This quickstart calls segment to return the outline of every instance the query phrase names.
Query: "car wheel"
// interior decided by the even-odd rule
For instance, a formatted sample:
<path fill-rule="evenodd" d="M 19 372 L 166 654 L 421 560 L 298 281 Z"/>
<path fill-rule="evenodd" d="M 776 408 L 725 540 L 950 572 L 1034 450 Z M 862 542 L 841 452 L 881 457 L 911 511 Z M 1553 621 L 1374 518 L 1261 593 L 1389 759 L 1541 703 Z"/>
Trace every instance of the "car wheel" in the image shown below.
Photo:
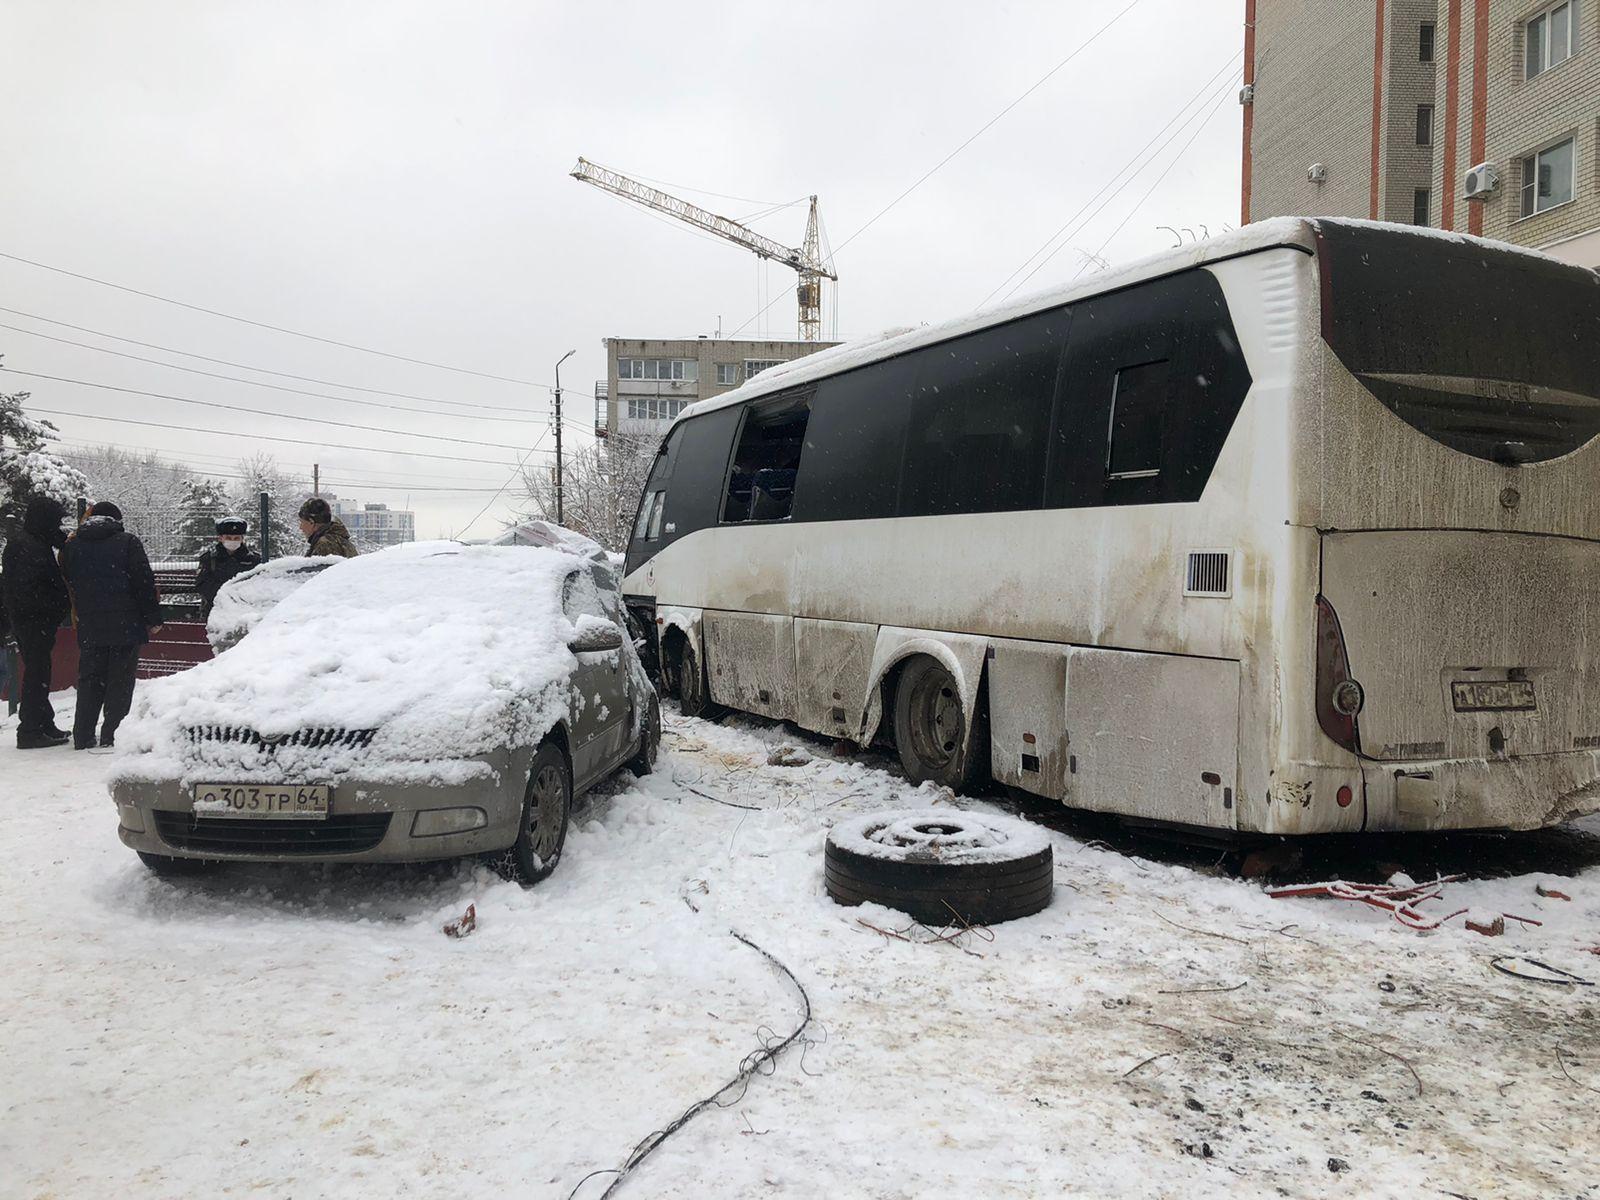
<path fill-rule="evenodd" d="M 494 866 L 504 877 L 525 887 L 538 883 L 554 871 L 562 853 L 572 804 L 572 775 L 566 757 L 558 746 L 547 741 L 539 748 L 530 767 L 518 835 L 514 844 L 495 859 Z"/>
<path fill-rule="evenodd" d="M 187 877 L 207 873 L 218 865 L 216 861 L 203 859 L 177 857 L 137 851 L 138 857 L 151 872 L 162 878 L 172 878 Z"/>
<path fill-rule="evenodd" d="M 1048 838 L 1038 827 L 1010 818 L 993 817 L 948 808 L 873 813 L 840 823 L 829 833 L 825 850 L 825 884 L 828 895 L 841 905 L 854 906 L 868 901 L 898 910 L 927 925 L 941 927 L 957 923 L 992 924 L 1029 915 L 1047 907 L 1053 895 L 1053 854 Z"/>
<path fill-rule="evenodd" d="M 678 674 L 678 691 L 681 712 L 687 716 L 714 720 L 723 710 L 711 700 L 706 675 L 692 642 L 686 641 L 680 654 Z"/>
<path fill-rule="evenodd" d="M 896 747 L 907 778 L 915 784 L 930 781 L 961 791 L 976 780 L 987 756 L 987 725 L 980 712 L 971 722 L 972 728 L 968 735 L 969 718 L 963 709 L 959 688 L 953 675 L 939 661 L 924 655 L 911 659 L 901 671 L 895 690 L 894 732 Z"/>
<path fill-rule="evenodd" d="M 636 776 L 642 777 L 652 773 L 658 754 L 662 728 L 659 699 L 653 693 L 649 698 L 647 712 L 636 753 L 625 765 Z"/>

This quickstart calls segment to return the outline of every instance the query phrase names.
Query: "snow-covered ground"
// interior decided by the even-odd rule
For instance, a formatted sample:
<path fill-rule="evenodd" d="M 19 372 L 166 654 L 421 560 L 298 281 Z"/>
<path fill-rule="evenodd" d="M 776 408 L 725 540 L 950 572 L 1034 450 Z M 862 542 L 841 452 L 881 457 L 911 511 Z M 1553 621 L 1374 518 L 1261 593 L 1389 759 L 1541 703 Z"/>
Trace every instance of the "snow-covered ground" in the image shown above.
<path fill-rule="evenodd" d="M 1058 892 L 1046 913 L 952 943 L 913 944 L 867 929 L 905 930 L 907 920 L 882 908 L 840 909 L 822 892 L 822 839 L 831 822 L 875 807 L 925 805 L 942 797 L 904 784 L 880 755 L 835 760 L 824 746 L 761 723 L 710 724 L 669 714 L 659 773 L 635 784 L 625 777 L 581 809 L 556 876 L 527 893 L 470 864 L 407 869 L 234 867 L 196 882 L 157 881 L 119 844 L 102 781 L 110 758 L 61 750 L 17 753 L 9 721 L 0 731 L 0 1195 L 38 1197 L 566 1196 L 588 1172 L 617 1165 L 638 1140 L 720 1085 L 762 1038 L 792 1030 L 800 1008 L 790 984 L 728 931 L 738 930 L 788 964 L 812 998 L 815 1042 L 670 1139 L 618 1192 L 643 1197 L 1408 1196 L 1600 1196 L 1600 988 L 1537 986 L 1492 971 L 1491 956 L 1517 952 L 1600 982 L 1600 866 L 1600 840 L 1574 834 L 1573 877 L 1523 875 L 1450 886 L 1449 899 L 1545 921 L 1489 940 L 1452 925 L 1423 936 L 1372 910 L 1329 901 L 1268 899 L 1260 886 L 1184 865 L 1196 856 L 1121 852 L 1053 831 Z M 440 929 L 475 902 L 479 927 L 460 941 Z M 802 766 L 766 765 L 782 743 L 813 756 Z M 1568 902 L 1535 894 L 1539 881 L 1571 895 Z M 592 1200 L 608 1181 L 597 1176 L 577 1193 Z"/>

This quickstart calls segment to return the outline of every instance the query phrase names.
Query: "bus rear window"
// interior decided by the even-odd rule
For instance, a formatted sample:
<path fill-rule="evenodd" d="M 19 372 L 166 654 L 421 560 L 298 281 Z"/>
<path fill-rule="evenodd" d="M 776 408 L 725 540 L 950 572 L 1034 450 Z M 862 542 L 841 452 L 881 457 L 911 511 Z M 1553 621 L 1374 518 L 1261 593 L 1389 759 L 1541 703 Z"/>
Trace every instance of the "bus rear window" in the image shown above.
<path fill-rule="evenodd" d="M 1322 287 L 1322 335 L 1340 361 L 1380 401 L 1415 430 L 1459 452 L 1508 465 L 1546 461 L 1573 452 L 1600 433 L 1600 273 L 1527 254 L 1452 237 L 1322 219 L 1317 231 Z"/>

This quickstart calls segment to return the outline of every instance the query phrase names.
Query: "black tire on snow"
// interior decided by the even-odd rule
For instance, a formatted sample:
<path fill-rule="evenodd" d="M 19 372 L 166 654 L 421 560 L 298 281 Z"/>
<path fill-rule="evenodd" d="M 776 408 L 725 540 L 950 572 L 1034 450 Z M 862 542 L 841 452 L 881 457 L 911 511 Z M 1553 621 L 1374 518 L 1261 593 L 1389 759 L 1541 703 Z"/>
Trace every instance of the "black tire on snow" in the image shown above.
<path fill-rule="evenodd" d="M 656 695 L 649 696 L 648 707 L 637 751 L 625 766 L 636 776 L 641 777 L 652 773 L 658 754 L 662 730 L 660 704 Z"/>
<path fill-rule="evenodd" d="M 566 756 L 556 744 L 547 740 L 540 747 L 531 762 L 517 839 L 509 848 L 490 857 L 491 864 L 504 877 L 525 887 L 538 883 L 554 871 L 561 857 L 572 805 L 572 774 Z"/>
<path fill-rule="evenodd" d="M 681 712 L 686 716 L 713 720 L 722 714 L 723 708 L 711 701 L 707 677 L 692 641 L 685 640 L 678 661 L 678 695 Z"/>
<path fill-rule="evenodd" d="M 923 809 L 876 813 L 841 823 L 829 833 L 825 853 L 825 885 L 829 896 L 844 906 L 870 902 L 896 909 L 927 925 L 939 927 L 960 923 L 988 925 L 1037 913 L 1049 905 L 1053 894 L 1053 856 L 1048 838 L 1038 828 L 1019 821 L 950 809 Z"/>
<path fill-rule="evenodd" d="M 965 712 L 956 679 L 942 663 L 924 654 L 909 659 L 901 669 L 895 685 L 893 725 L 896 748 L 906 777 L 913 783 L 933 782 L 960 792 L 971 787 L 987 769 L 989 753 L 987 721 L 980 702 L 976 713 Z"/>

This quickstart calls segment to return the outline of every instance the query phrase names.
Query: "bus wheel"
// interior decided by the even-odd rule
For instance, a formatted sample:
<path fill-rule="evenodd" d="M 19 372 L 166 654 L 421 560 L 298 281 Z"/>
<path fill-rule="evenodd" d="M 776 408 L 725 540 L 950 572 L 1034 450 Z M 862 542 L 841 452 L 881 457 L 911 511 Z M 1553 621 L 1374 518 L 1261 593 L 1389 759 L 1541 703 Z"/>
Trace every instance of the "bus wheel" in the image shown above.
<path fill-rule="evenodd" d="M 678 695 L 681 712 L 686 716 L 715 720 L 723 710 L 712 702 L 704 669 L 692 642 L 686 640 L 683 644 L 678 659 Z"/>
<path fill-rule="evenodd" d="M 894 734 L 896 746 L 906 776 L 915 784 L 930 781 L 959 790 L 972 784 L 977 778 L 987 756 L 987 728 L 979 713 L 968 736 L 968 716 L 963 711 L 959 688 L 953 675 L 940 663 L 931 657 L 919 656 L 909 660 L 900 673 L 895 690 Z"/>

